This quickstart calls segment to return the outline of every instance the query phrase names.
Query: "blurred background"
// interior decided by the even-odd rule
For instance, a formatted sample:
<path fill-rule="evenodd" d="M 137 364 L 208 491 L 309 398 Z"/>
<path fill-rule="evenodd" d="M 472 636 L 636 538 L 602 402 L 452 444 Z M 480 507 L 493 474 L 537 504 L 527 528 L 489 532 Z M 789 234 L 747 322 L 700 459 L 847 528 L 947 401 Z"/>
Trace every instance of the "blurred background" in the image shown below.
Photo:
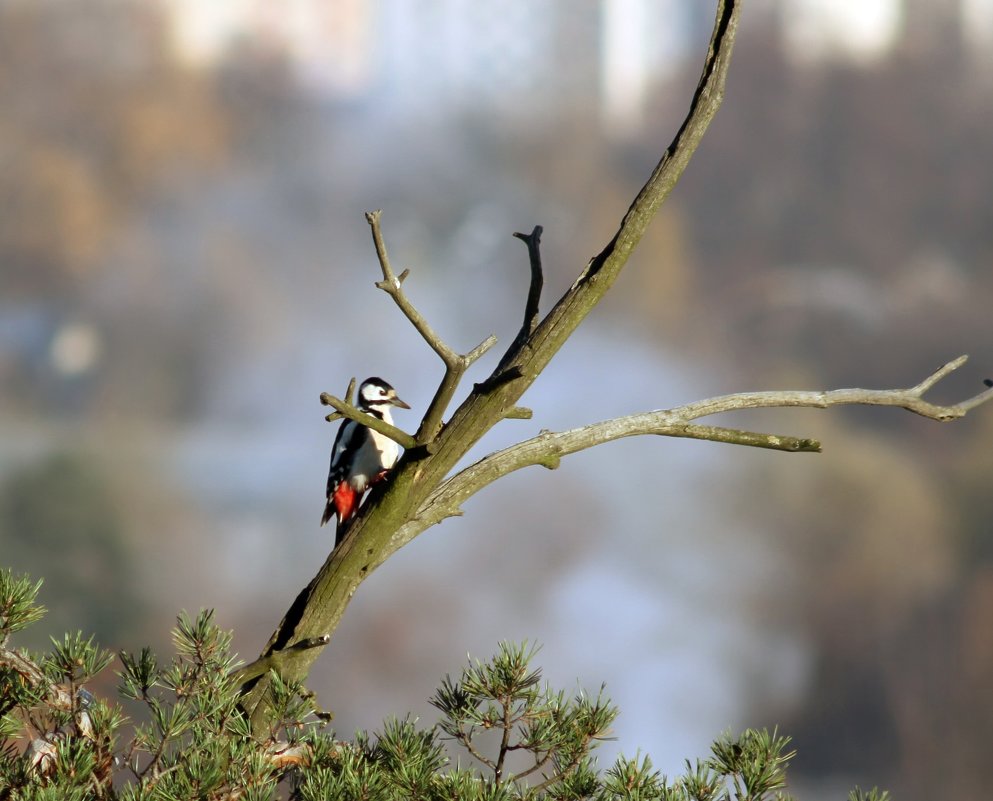
<path fill-rule="evenodd" d="M 0 564 L 43 578 L 48 618 L 19 642 L 37 648 L 66 630 L 92 631 L 106 648 L 171 650 L 168 632 L 179 609 L 214 608 L 245 659 L 252 659 L 328 552 L 333 534 L 318 527 L 332 436 L 317 395 L 343 392 L 351 376 L 383 375 L 415 409 L 396 418 L 412 430 L 442 373 L 439 361 L 374 284 L 378 269 L 363 212 L 380 207 L 394 265 L 411 269 L 407 292 L 451 345 L 466 351 L 491 333 L 510 343 L 527 295 L 526 251 L 510 234 L 543 224 L 547 309 L 605 242 L 685 116 L 712 26 L 713 4 L 694 0 L 422 0 L 0 0 Z M 558 471 L 522 470 L 466 504 L 466 516 L 434 528 L 395 556 L 364 584 L 309 681 L 344 736 L 409 711 L 433 722 L 427 699 L 444 674 L 492 653 L 500 639 L 540 641 L 546 677 L 565 690 L 606 686 L 622 713 L 602 758 L 643 750 L 671 774 L 727 727 L 776 725 L 796 738 L 796 788 L 807 798 L 838 797 L 854 784 L 888 786 L 900 799 L 985 798 L 993 720 L 993 412 L 983 408 L 950 427 L 884 408 L 739 415 L 718 422 L 822 438 L 824 455 L 788 455 L 665 439 L 624 441 L 566 460 Z M 693 161 L 615 288 L 524 399 L 535 419 L 501 423 L 472 456 L 536 433 L 745 389 L 909 386 L 961 352 L 973 359 L 933 393 L 951 403 L 980 391 L 993 363 L 993 4 L 988 0 L 752 0 L 746 8 L 723 107 Z M 493 369 L 499 346 L 469 375 L 467 386 Z"/>

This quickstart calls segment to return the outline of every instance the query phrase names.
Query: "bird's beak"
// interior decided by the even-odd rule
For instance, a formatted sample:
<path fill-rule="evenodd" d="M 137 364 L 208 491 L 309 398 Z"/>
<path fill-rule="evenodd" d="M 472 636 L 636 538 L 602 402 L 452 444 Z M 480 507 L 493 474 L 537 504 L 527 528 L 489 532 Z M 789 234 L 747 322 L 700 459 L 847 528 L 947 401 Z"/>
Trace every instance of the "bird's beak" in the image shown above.
<path fill-rule="evenodd" d="M 408 404 L 397 396 L 393 396 L 389 401 L 391 404 L 400 408 L 409 409 L 412 407 Z"/>

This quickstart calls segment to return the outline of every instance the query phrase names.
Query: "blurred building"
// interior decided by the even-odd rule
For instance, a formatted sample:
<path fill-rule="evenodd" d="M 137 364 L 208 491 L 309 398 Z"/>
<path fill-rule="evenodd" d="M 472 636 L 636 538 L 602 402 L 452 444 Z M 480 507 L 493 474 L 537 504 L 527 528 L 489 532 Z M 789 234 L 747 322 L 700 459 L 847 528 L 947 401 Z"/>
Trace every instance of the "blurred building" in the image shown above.
<path fill-rule="evenodd" d="M 576 0 L 554 3 L 514 0 L 495 3 L 442 0 L 290 0 L 277 4 L 262 0 L 162 0 L 172 14 L 177 45 L 184 56 L 195 61 L 212 61 L 227 49 L 244 42 L 287 56 L 303 84 L 338 101 L 362 101 L 388 93 L 395 109 L 414 114 L 463 113 L 483 104 L 513 118 L 573 111 L 579 102 L 588 107 L 590 86 L 599 86 L 599 113 L 612 133 L 630 134 L 639 130 L 650 86 L 671 72 L 709 33 L 713 8 L 696 0 Z M 863 60 L 881 57 L 898 42 L 916 49 L 945 48 L 951 36 L 974 52 L 984 52 L 993 39 L 993 0 L 762 0 L 755 10 L 774 14 L 790 52 L 804 61 L 841 57 Z"/>
<path fill-rule="evenodd" d="M 480 104 L 522 117 L 573 110 L 578 105 L 588 106 L 589 86 L 600 87 L 600 113 L 617 128 L 639 125 L 648 85 L 678 65 L 689 46 L 689 33 L 709 26 L 710 10 L 685 0 L 578 0 L 567 3 L 535 3 L 531 0 L 509 0 L 495 5 L 457 0 L 425 0 L 414 5 L 400 0 L 290 0 L 277 6 L 262 0 L 162 0 L 171 12 L 178 50 L 190 61 L 213 61 L 229 48 L 245 42 L 287 55 L 305 84 L 338 100 L 360 100 L 386 92 L 401 112 L 465 112 Z"/>
<path fill-rule="evenodd" d="M 162 0 L 172 19 L 176 47 L 183 58 L 194 63 L 211 63 L 231 48 L 246 44 L 283 55 L 291 61 L 303 82 L 338 96 L 346 97 L 366 92 L 377 79 L 377 50 L 373 43 L 373 24 L 379 13 L 378 3 L 361 0 L 289 0 L 276 4 L 262 0 L 213 0 L 207 3 L 196 0 Z"/>

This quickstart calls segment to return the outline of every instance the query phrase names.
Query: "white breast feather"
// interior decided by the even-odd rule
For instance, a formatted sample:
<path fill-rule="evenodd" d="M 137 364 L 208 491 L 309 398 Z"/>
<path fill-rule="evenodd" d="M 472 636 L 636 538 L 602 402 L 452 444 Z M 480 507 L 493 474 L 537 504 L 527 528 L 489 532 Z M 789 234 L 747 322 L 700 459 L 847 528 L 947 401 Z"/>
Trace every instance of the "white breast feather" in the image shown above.
<path fill-rule="evenodd" d="M 391 439 L 371 429 L 367 429 L 365 441 L 355 457 L 350 482 L 353 488 L 359 492 L 364 492 L 368 487 L 371 480 L 382 471 L 391 469 L 396 463 L 399 457 L 399 446 Z"/>

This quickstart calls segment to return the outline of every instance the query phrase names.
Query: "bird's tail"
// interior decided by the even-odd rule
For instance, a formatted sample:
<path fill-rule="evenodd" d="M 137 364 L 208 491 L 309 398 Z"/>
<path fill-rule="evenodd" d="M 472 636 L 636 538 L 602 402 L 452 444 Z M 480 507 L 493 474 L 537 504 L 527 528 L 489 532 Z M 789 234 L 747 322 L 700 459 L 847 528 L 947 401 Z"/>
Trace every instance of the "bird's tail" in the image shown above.
<path fill-rule="evenodd" d="M 337 516 L 338 520 L 336 534 L 335 547 L 340 542 L 349 521 L 356 514 L 362 493 L 358 492 L 346 481 L 341 481 L 329 494 L 321 522 L 322 526 L 330 520 L 332 516 Z"/>

